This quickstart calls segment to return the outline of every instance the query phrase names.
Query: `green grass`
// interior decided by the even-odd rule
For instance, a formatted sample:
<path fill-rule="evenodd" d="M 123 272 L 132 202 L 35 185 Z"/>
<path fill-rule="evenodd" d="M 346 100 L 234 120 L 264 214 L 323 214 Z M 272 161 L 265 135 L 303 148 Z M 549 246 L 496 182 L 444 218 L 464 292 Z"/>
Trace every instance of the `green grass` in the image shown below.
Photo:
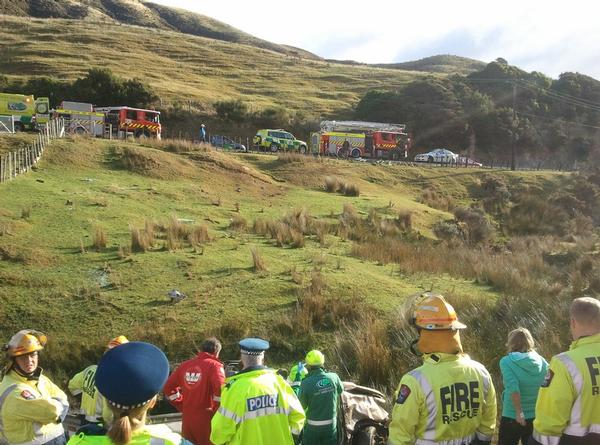
<path fill-rule="evenodd" d="M 278 105 L 312 117 L 352 108 L 366 91 L 378 88 L 393 89 L 426 74 L 390 69 L 348 65 L 318 60 L 303 59 L 240 43 L 233 43 L 158 29 L 151 29 L 118 24 L 56 19 L 28 19 L 0 15 L 0 38 L 4 42 L 0 54 L 0 73 L 16 78 L 27 76 L 51 76 L 59 79 L 70 80 L 83 75 L 92 67 L 107 67 L 122 78 L 138 77 L 153 88 L 161 98 L 163 108 L 175 103 L 187 107 L 191 100 L 195 109 L 210 110 L 213 101 L 242 99 L 255 109 Z"/>
<path fill-rule="evenodd" d="M 351 203 L 364 220 L 374 207 L 381 216 L 392 217 L 403 211 L 412 211 L 413 231 L 432 238 L 431 224 L 452 216 L 418 202 L 422 188 L 435 182 L 459 203 L 471 203 L 470 191 L 486 172 L 482 170 L 373 165 L 307 158 L 304 162 L 284 162 L 270 155 L 209 153 L 200 148 L 178 155 L 131 143 L 76 138 L 53 142 L 35 171 L 0 186 L 0 338 L 7 338 L 17 330 L 32 326 L 50 335 L 49 368 L 63 376 L 92 361 L 107 338 L 120 334 L 153 341 L 165 348 L 173 361 L 184 359 L 206 334 L 214 333 L 225 338 L 225 357 L 235 357 L 235 338 L 251 333 L 271 338 L 275 344 L 272 360 L 290 363 L 308 346 L 321 347 L 331 343 L 334 331 L 318 329 L 311 334 L 299 332 L 290 337 L 277 328 L 296 306 L 300 289 L 309 284 L 313 270 L 321 270 L 327 285 L 326 295 L 344 300 L 357 297 L 382 320 L 393 322 L 405 297 L 418 291 L 433 289 L 461 300 L 494 301 L 503 294 L 491 287 L 459 276 L 423 272 L 407 273 L 395 265 L 366 261 L 352 256 L 353 242 L 328 233 L 324 247 L 314 235 L 306 236 L 304 248 L 276 247 L 273 241 L 247 231 L 228 230 L 232 217 L 245 217 L 250 228 L 256 218 L 280 219 L 292 209 L 305 207 L 314 218 L 336 223 L 346 203 Z M 186 242 L 181 250 L 168 250 L 165 234 L 156 228 L 157 241 L 146 253 L 123 254 L 131 242 L 129 226 L 142 229 L 148 219 L 166 226 L 173 215 L 191 224 L 207 225 L 211 241 L 194 249 Z M 359 185 L 359 198 L 324 192 L 324 177 L 331 173 Z M 497 172 L 511 181 L 534 184 L 547 182 L 559 184 L 563 175 L 545 172 Z M 106 233 L 107 247 L 98 253 L 92 246 L 97 227 Z M 251 251 L 255 247 L 263 258 L 267 271 L 254 272 Z M 183 302 L 171 304 L 166 292 L 175 288 L 189 295 Z"/>

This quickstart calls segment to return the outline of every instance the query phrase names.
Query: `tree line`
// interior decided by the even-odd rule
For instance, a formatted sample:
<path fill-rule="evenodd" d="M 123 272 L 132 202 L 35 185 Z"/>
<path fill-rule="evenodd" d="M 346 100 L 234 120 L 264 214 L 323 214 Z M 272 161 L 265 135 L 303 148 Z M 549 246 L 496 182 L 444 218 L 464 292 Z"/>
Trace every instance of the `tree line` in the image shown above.
<path fill-rule="evenodd" d="M 481 70 L 465 76 L 456 75 L 447 77 L 432 76 L 411 82 L 399 91 L 373 90 L 365 94 L 355 108 L 355 119 L 405 123 L 412 134 L 415 152 L 425 148 L 446 147 L 483 160 L 510 160 L 513 145 L 521 162 L 545 159 L 552 159 L 558 164 L 566 165 L 578 161 L 594 160 L 600 153 L 600 81 L 578 73 L 562 73 L 556 81 L 538 72 L 528 73 L 508 64 L 504 59 L 498 59 Z"/>

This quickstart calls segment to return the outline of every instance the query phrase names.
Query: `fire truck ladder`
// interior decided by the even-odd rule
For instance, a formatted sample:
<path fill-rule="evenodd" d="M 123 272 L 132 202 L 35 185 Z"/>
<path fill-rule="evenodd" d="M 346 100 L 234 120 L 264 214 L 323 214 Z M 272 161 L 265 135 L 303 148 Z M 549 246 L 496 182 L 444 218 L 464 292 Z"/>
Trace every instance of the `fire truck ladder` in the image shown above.
<path fill-rule="evenodd" d="M 403 124 L 381 123 L 376 122 L 354 121 L 322 121 L 320 127 L 322 132 L 341 132 L 364 131 L 362 132 L 371 131 L 378 131 L 397 132 L 401 133 L 405 131 L 407 125 Z"/>

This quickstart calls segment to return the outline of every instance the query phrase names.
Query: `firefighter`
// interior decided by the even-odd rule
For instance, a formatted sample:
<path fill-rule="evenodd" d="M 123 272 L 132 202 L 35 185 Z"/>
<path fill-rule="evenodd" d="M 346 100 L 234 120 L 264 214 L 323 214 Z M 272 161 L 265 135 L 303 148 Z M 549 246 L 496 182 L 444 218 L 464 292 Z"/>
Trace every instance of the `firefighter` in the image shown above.
<path fill-rule="evenodd" d="M 163 389 L 166 398 L 182 415 L 182 436 L 196 445 L 210 445 L 210 430 L 211 420 L 219 405 L 222 386 L 225 380 L 224 366 L 218 357 L 222 347 L 218 339 L 213 337 L 205 340 L 202 345 L 202 350 L 196 357 L 181 364 L 170 376 Z"/>
<path fill-rule="evenodd" d="M 274 370 L 264 366 L 265 351 L 269 348 L 269 342 L 258 338 L 246 338 L 239 342 L 243 367 L 239 373 L 227 378 L 222 391 L 220 407 L 212 420 L 210 441 L 216 445 L 292 445 L 294 441 L 293 435 L 298 436 L 304 424 L 305 416 L 301 405 L 291 388 Z"/>
<path fill-rule="evenodd" d="M 413 322 L 419 334 L 419 338 L 414 342 L 423 356 L 424 362 L 422 366 L 406 374 L 402 377 L 393 408 L 389 432 L 389 445 L 425 444 L 455 444 L 459 445 L 490 444 L 496 423 L 496 394 L 490 375 L 483 365 L 470 359 L 463 351 L 458 331 L 467 327 L 458 320 L 453 307 L 442 297 L 428 292 L 422 295 L 415 308 Z"/>
<path fill-rule="evenodd" d="M 302 439 L 302 445 L 336 445 L 338 432 L 337 423 L 337 414 L 340 407 L 340 397 L 343 390 L 343 384 L 336 373 L 324 371 L 324 364 L 325 358 L 322 352 L 314 349 L 307 354 L 305 362 L 308 367 L 308 373 L 300 385 L 299 399 L 306 413 L 306 425 L 303 430 Z"/>
<path fill-rule="evenodd" d="M 300 361 L 293 366 L 290 370 L 287 380 L 290 385 L 296 394 L 298 394 L 302 380 L 305 378 L 308 373 L 305 362 Z"/>
<path fill-rule="evenodd" d="M 570 328 L 573 340 L 568 351 L 554 356 L 550 363 L 550 368 L 539 392 L 536 408 L 533 436 L 528 443 L 538 445 L 596 445 L 600 443 L 600 300 L 589 297 L 574 299 L 570 308 Z"/>
<path fill-rule="evenodd" d="M 115 419 L 107 430 L 98 425 L 85 425 L 69 440 L 68 445 L 153 445 L 192 445 L 165 425 L 145 425 L 147 413 L 156 403 L 158 394 L 161 390 L 168 376 L 169 370 L 169 363 L 163 352 L 154 345 L 143 342 L 129 342 L 108 351 L 102 356 L 95 374 L 96 386 L 107 402 Z"/>
<path fill-rule="evenodd" d="M 0 432 L 4 440 L 10 444 L 61 445 L 65 443 L 65 433 L 61 423 L 67 415 L 68 409 L 68 403 L 66 394 L 51 382 L 49 378 L 42 374 L 42 369 L 38 366 L 39 352 L 43 350 L 48 338 L 43 333 L 33 330 L 27 329 L 17 332 L 4 347 L 8 361 L 0 387 Z"/>
<path fill-rule="evenodd" d="M 90 365 L 82 371 L 77 374 L 69 381 L 68 386 L 69 391 L 75 396 L 81 394 L 81 409 L 85 418 L 83 424 L 88 423 L 95 423 L 108 422 L 112 420 L 111 412 L 104 400 L 97 390 L 95 383 L 95 376 L 97 365 Z M 121 335 L 109 341 L 105 352 L 115 347 L 128 342 L 128 340 L 125 336 Z"/>

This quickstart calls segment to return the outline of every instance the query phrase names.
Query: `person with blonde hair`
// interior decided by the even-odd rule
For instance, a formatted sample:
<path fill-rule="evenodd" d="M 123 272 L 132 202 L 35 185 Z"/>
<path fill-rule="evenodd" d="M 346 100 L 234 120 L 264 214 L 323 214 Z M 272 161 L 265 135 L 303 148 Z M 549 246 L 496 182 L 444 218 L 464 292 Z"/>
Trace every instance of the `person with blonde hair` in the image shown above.
<path fill-rule="evenodd" d="M 535 406 L 539 389 L 548 370 L 548 362 L 534 350 L 535 343 L 530 331 L 522 326 L 508 333 L 507 344 L 508 354 L 501 359 L 499 363 L 504 385 L 502 415 L 499 428 L 499 445 L 517 445 L 520 439 L 522 445 L 526 445 L 531 435 L 535 416 Z"/>
<path fill-rule="evenodd" d="M 564 352 L 553 357 L 550 363 L 550 368 L 540 389 L 536 407 L 536 418 L 533 424 L 533 433 L 529 445 L 600 445 L 600 300 L 590 297 L 583 297 L 573 300 L 570 309 L 570 329 L 573 340 L 568 351 Z"/>
<path fill-rule="evenodd" d="M 114 419 L 106 430 L 97 425 L 88 425 L 83 427 L 69 440 L 68 445 L 175 445 L 192 445 L 165 425 L 146 425 L 147 412 L 156 405 L 158 395 L 167 379 L 169 372 L 169 363 L 163 352 L 154 345 L 143 342 L 128 342 L 106 352 L 98 365 L 95 375 L 96 388 L 106 400 L 112 412 Z"/>

